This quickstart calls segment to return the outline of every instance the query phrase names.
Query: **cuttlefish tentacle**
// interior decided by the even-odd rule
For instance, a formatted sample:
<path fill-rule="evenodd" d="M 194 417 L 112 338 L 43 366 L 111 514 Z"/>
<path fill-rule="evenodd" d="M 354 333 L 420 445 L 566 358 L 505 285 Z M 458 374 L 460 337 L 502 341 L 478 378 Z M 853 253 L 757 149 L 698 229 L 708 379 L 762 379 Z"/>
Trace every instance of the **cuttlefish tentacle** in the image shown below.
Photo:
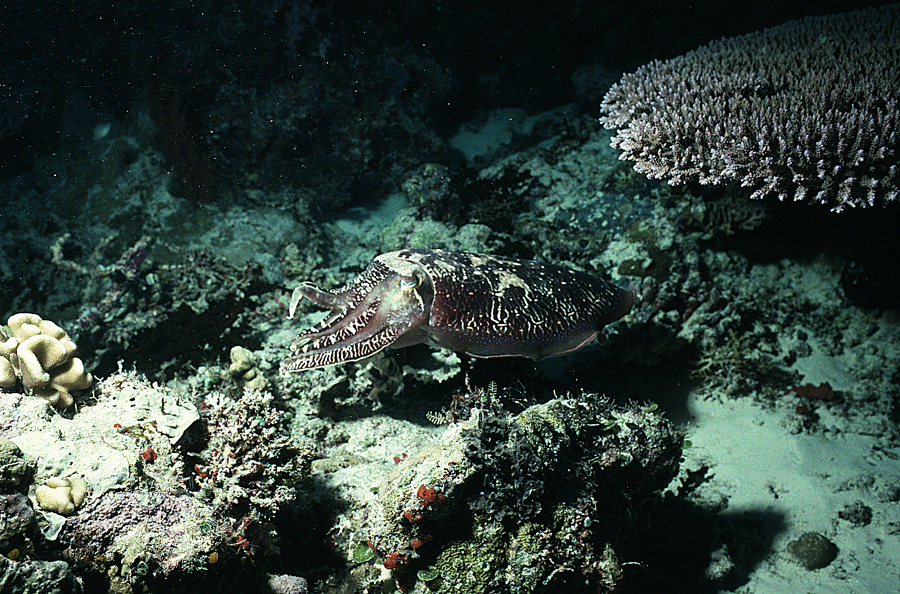
<path fill-rule="evenodd" d="M 428 287 L 421 285 L 426 276 L 419 266 L 402 265 L 389 268 L 376 260 L 360 275 L 338 292 L 322 291 L 309 285 L 302 285 L 294 292 L 316 304 L 334 309 L 321 322 L 298 335 L 292 343 L 290 356 L 282 362 L 282 370 L 292 372 L 362 359 L 393 345 L 412 329 L 422 325 L 426 320 L 424 313 L 430 306 L 431 299 Z"/>
<path fill-rule="evenodd" d="M 362 359 L 386 348 L 398 348 L 424 342 L 481 357 L 522 356 L 538 359 L 576 350 L 598 334 L 603 327 L 630 312 L 635 294 L 605 280 L 560 266 L 493 256 L 440 250 L 403 250 L 379 256 L 358 276 L 339 291 L 324 291 L 306 283 L 296 289 L 291 301 L 291 317 L 302 298 L 333 310 L 322 321 L 300 334 L 291 345 L 291 354 L 282 361 L 282 371 L 293 372 Z"/>
<path fill-rule="evenodd" d="M 309 341 L 315 338 L 330 334 L 348 326 L 344 321 L 349 311 L 353 308 L 353 304 L 349 302 L 346 296 L 320 290 L 310 284 L 305 284 L 296 288 L 292 296 L 289 311 L 289 318 L 293 318 L 299 303 L 304 297 L 317 305 L 333 310 L 314 326 L 305 331 L 294 339 L 293 344 L 298 344 Z"/>

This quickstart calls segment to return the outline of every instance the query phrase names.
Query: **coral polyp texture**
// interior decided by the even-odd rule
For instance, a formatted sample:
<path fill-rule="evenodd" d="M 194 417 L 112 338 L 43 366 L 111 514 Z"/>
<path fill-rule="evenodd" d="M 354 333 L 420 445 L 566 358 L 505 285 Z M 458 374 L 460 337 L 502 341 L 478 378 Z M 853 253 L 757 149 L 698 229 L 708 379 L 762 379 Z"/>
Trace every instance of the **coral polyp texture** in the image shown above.
<path fill-rule="evenodd" d="M 752 189 L 753 199 L 768 195 L 829 205 L 837 212 L 849 207 L 870 207 L 896 201 L 900 190 L 900 136 L 900 71 L 896 67 L 896 57 L 900 51 L 900 4 L 841 14 L 806 18 L 747 35 L 719 40 L 670 60 L 652 62 L 625 76 L 609 90 L 603 101 L 601 123 L 617 130 L 611 145 L 622 150 L 621 159 L 634 161 L 636 171 L 677 184 L 693 181 L 717 186 L 733 181 Z"/>
<path fill-rule="evenodd" d="M 9 318 L 7 327 L 0 329 L 0 387 L 7 389 L 15 388 L 19 380 L 27 393 L 43 397 L 56 406 L 63 408 L 70 407 L 74 401 L 70 391 L 86 389 L 92 382 L 92 376 L 85 371 L 82 361 L 75 356 L 76 348 L 75 344 L 64 330 L 54 323 L 32 313 L 18 313 Z"/>
<path fill-rule="evenodd" d="M 423 342 L 480 357 L 521 356 L 537 359 L 576 350 L 597 335 L 605 326 L 630 312 L 635 294 L 603 279 L 562 266 L 481 254 L 441 250 L 409 249 L 379 255 L 363 272 L 338 291 L 323 291 L 307 283 L 297 288 L 292 298 L 291 316 L 303 297 L 333 310 L 323 321 L 297 336 L 281 368 L 289 373 L 361 359 L 387 348 L 398 348 Z"/>
<path fill-rule="evenodd" d="M 534 405 L 513 416 L 490 402 L 469 411 L 469 418 L 450 426 L 438 442 L 403 461 L 378 489 L 378 505 L 365 541 L 386 568 L 394 571 L 402 590 L 416 576 L 429 582 L 430 590 L 442 593 L 463 592 L 473 594 L 501 592 L 613 592 L 622 572 L 613 547 L 622 544 L 645 521 L 652 504 L 678 471 L 684 437 L 651 407 L 632 406 L 621 408 L 596 395 L 584 394 Z"/>

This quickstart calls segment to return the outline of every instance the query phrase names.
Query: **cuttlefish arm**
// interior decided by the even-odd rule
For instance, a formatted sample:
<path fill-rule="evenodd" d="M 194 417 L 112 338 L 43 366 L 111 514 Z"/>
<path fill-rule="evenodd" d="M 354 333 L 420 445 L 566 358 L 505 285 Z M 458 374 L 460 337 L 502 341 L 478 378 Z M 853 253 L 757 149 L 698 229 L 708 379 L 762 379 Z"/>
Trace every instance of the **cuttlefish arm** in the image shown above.
<path fill-rule="evenodd" d="M 380 256 L 360 275 L 339 291 L 324 291 L 306 283 L 298 287 L 292 296 L 290 312 L 292 317 L 300 301 L 305 298 L 318 305 L 332 310 L 322 321 L 298 335 L 291 344 L 291 355 L 282 361 L 282 371 L 290 373 L 335 364 L 360 360 L 395 344 L 407 334 L 401 345 L 406 346 L 424 341 L 426 337 L 414 331 L 426 324 L 431 302 L 430 283 L 418 265 L 384 258 Z"/>

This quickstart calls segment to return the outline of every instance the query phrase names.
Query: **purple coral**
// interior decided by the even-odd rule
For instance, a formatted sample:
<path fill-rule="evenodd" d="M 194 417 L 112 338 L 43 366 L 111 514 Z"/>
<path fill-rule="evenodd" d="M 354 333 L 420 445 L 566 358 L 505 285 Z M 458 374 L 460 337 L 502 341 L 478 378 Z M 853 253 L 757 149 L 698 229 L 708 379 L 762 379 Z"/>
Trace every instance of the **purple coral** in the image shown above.
<path fill-rule="evenodd" d="M 80 562 L 115 553 L 127 559 L 145 558 L 151 560 L 163 574 L 167 574 L 199 554 L 204 556 L 221 544 L 225 536 L 225 527 L 215 519 L 209 507 L 188 494 L 148 493 L 141 494 L 123 491 L 109 491 L 93 501 L 67 521 L 63 540 L 69 543 L 67 555 L 73 561 Z M 138 530 L 144 537 L 136 541 L 133 536 Z"/>

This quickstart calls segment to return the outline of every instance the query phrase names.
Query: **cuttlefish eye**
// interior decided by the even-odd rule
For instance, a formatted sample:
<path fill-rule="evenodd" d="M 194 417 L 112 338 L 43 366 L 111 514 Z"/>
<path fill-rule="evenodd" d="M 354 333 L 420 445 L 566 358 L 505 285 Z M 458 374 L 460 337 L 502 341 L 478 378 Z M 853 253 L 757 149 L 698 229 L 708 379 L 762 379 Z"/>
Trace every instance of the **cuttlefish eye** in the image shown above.
<path fill-rule="evenodd" d="M 419 286 L 421 282 L 419 276 L 403 276 L 398 280 L 398 285 L 402 290 L 407 291 L 413 290 Z"/>

